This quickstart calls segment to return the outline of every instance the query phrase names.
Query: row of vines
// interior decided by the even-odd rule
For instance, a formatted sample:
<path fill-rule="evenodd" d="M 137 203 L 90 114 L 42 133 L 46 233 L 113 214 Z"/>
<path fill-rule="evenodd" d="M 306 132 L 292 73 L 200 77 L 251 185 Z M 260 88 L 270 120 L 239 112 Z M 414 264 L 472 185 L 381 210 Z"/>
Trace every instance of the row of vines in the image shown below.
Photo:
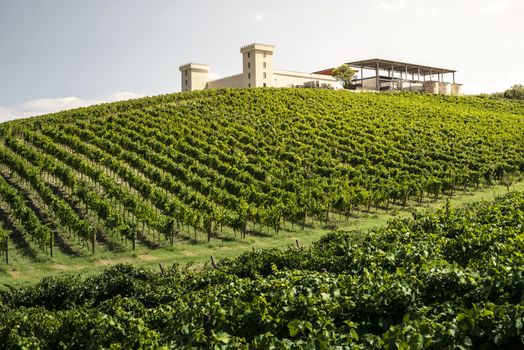
<path fill-rule="evenodd" d="M 493 202 L 478 203 L 462 209 L 446 207 L 432 214 L 415 214 L 413 219 L 399 219 L 370 232 L 333 232 L 309 247 L 291 247 L 285 251 L 275 249 L 247 252 L 235 259 L 222 261 L 199 272 L 177 266 L 157 272 L 121 265 L 110 268 L 101 274 L 83 279 L 76 277 L 55 277 L 45 279 L 35 286 L 0 292 L 0 343 L 6 348 L 74 349 L 95 348 L 130 349 L 147 348 L 170 349 L 181 348 L 242 349 L 522 349 L 524 341 L 524 194 L 513 193 Z"/>
<path fill-rule="evenodd" d="M 87 108 L 3 124 L 0 128 L 0 178 L 1 202 L 19 229 L 39 246 L 51 247 L 55 232 L 42 224 L 22 198 L 21 187 L 40 200 L 61 233 L 91 244 L 93 251 L 96 239 L 110 235 L 135 244 L 136 240 L 173 242 L 183 236 L 188 239 L 202 233 L 208 238 L 271 229 L 277 232 L 287 225 L 305 226 L 312 220 L 328 221 L 335 215 L 348 218 L 356 211 L 405 206 L 414 201 L 453 195 L 455 191 L 502 183 L 508 186 L 524 171 L 524 104 L 517 102 L 411 94 L 352 94 L 342 91 L 249 89 L 245 90 L 219 90 L 161 96 Z M 22 182 L 17 188 L 9 185 Z"/>

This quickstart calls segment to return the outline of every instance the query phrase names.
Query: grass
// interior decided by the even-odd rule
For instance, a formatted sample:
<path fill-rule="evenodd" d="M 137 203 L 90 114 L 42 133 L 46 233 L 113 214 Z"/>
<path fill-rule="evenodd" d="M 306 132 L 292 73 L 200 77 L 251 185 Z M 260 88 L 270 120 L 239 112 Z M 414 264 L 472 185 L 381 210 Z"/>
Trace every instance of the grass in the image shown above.
<path fill-rule="evenodd" d="M 166 267 L 176 263 L 183 265 L 191 264 L 198 269 L 210 262 L 211 255 L 217 260 L 228 257 L 233 257 L 251 249 L 274 248 L 285 248 L 294 244 L 298 241 L 300 245 L 309 245 L 331 230 L 335 225 L 341 230 L 368 230 L 374 227 L 385 225 L 389 220 L 399 217 L 410 217 L 410 210 L 434 210 L 445 205 L 447 198 L 442 198 L 437 200 L 426 199 L 422 204 L 412 203 L 405 210 L 397 207 L 389 210 L 378 210 L 367 213 L 360 213 L 347 221 L 337 215 L 332 218 L 328 228 L 319 222 L 315 222 L 302 230 L 297 225 L 292 230 L 289 224 L 278 234 L 273 234 L 266 236 L 248 236 L 244 239 L 213 240 L 209 243 L 193 243 L 186 241 L 178 242 L 172 247 L 157 249 L 151 249 L 138 245 L 135 251 L 129 250 L 121 252 L 98 251 L 93 255 L 87 254 L 77 257 L 72 257 L 57 251 L 53 258 L 45 257 L 43 262 L 31 262 L 19 254 L 14 248 L 10 249 L 10 264 L 0 263 L 0 288 L 15 287 L 31 285 L 48 276 L 79 274 L 86 276 L 100 272 L 108 266 L 120 263 L 127 263 L 147 268 L 160 269 L 159 264 Z M 453 198 L 449 199 L 451 205 L 457 207 L 473 202 L 484 200 L 491 200 L 508 192 L 505 186 L 494 186 L 487 188 L 483 188 L 473 192 L 458 192 Z M 516 191 L 524 191 L 524 180 L 514 184 L 510 189 Z"/>

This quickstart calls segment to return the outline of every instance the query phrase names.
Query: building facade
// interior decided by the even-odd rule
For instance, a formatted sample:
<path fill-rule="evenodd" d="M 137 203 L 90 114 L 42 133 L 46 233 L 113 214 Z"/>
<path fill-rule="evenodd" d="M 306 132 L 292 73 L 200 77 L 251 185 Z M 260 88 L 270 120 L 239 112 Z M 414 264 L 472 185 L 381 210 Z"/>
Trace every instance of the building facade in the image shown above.
<path fill-rule="evenodd" d="M 240 52 L 242 56 L 242 72 L 237 74 L 210 81 L 208 75 L 210 66 L 205 64 L 191 63 L 180 66 L 182 91 L 188 91 L 218 88 L 283 87 L 299 87 L 341 89 L 341 84 L 332 75 L 334 67 L 312 73 L 278 70 L 273 68 L 274 45 L 254 43 L 240 48 Z M 347 64 L 355 69 L 357 73 L 351 83 L 350 89 L 357 91 L 417 91 L 435 94 L 460 95 L 462 86 L 455 81 L 455 70 L 375 58 L 361 61 L 348 62 Z"/>
<path fill-rule="evenodd" d="M 179 67 L 181 74 L 181 83 L 182 91 L 189 91 L 206 89 L 230 87 L 231 88 L 243 87 L 247 88 L 252 87 L 313 87 L 335 89 L 341 88 L 340 83 L 330 75 L 312 73 L 277 70 L 273 69 L 273 56 L 276 48 L 272 45 L 254 43 L 240 48 L 240 52 L 242 55 L 242 72 L 231 76 L 209 81 L 208 79 L 209 65 L 193 63 L 186 64 Z"/>
<path fill-rule="evenodd" d="M 455 76 L 456 71 L 448 68 L 443 68 L 388 60 L 377 58 L 360 61 L 349 62 L 345 63 L 356 70 L 357 74 L 351 83 L 350 89 L 358 91 L 405 91 L 424 92 L 434 94 L 457 95 L 461 95 L 462 84 L 456 83 Z M 330 75 L 332 74 L 333 68 L 329 68 L 315 73 Z"/>

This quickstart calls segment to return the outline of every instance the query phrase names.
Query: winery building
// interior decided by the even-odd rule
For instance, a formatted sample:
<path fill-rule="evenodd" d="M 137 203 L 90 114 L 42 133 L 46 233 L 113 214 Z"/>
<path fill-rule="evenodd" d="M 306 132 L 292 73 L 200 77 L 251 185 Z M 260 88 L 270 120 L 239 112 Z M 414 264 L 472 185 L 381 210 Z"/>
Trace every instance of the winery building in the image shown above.
<path fill-rule="evenodd" d="M 241 87 L 299 87 L 341 89 L 341 84 L 331 75 L 334 68 L 330 68 L 310 73 L 273 69 L 273 56 L 276 49 L 273 45 L 255 43 L 239 48 L 242 55 L 242 72 L 237 74 L 214 80 L 208 80 L 210 66 L 206 64 L 190 63 L 180 66 L 182 91 L 188 91 L 228 87 L 232 88 Z M 455 70 L 381 59 L 380 58 L 349 62 L 346 63 L 358 72 L 352 82 L 350 89 L 357 91 L 383 91 L 387 90 L 408 91 L 420 91 L 452 95 L 461 95 L 461 85 L 455 82 Z"/>
<path fill-rule="evenodd" d="M 231 76 L 209 81 L 208 79 L 209 65 L 205 64 L 190 63 L 180 66 L 182 91 L 188 91 L 217 88 L 232 87 L 319 87 L 337 89 L 342 87 L 331 75 L 280 70 L 273 69 L 273 55 L 276 48 L 272 45 L 254 43 L 240 48 L 240 52 L 242 55 L 242 72 Z"/>

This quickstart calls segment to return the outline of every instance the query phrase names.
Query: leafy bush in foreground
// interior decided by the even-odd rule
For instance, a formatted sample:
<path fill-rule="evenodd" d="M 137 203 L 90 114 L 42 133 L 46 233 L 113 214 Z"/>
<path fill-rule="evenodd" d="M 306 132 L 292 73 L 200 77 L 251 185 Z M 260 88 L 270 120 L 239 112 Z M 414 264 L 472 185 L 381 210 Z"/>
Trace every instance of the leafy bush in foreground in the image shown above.
<path fill-rule="evenodd" d="M 308 248 L 290 248 L 286 251 L 268 250 L 246 253 L 236 259 L 222 261 L 217 268 L 196 272 L 174 267 L 162 274 L 120 265 L 85 280 L 65 278 L 47 278 L 34 287 L 11 290 L 0 294 L 0 344 L 7 348 L 227 348 L 275 348 L 280 349 L 327 348 L 522 348 L 524 344 L 524 194 L 515 193 L 490 203 L 478 203 L 463 209 L 445 208 L 433 214 L 415 214 L 414 219 L 393 221 L 386 227 L 367 233 L 333 232 Z"/>

